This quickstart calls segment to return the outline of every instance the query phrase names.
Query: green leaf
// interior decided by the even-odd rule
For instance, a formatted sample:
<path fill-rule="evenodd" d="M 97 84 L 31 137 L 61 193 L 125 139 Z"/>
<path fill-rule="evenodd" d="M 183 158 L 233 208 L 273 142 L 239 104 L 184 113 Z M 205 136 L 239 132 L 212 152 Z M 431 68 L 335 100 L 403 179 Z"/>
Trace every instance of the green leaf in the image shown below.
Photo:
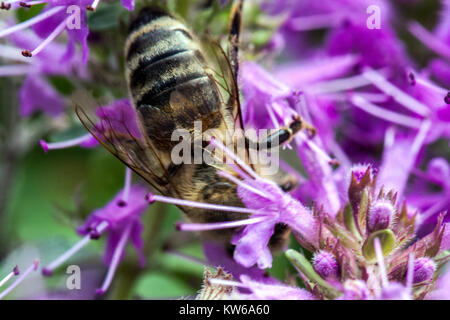
<path fill-rule="evenodd" d="M 374 243 L 375 239 L 378 238 L 380 242 L 382 249 L 383 256 L 387 256 L 391 252 L 394 247 L 395 243 L 395 234 L 390 230 L 388 229 L 379 230 L 371 234 L 364 244 L 362 249 L 364 257 L 369 261 L 372 262 L 376 261 L 376 253 Z"/>
<path fill-rule="evenodd" d="M 349 202 L 347 204 L 344 209 L 344 223 L 348 231 L 349 231 L 356 237 L 361 241 L 361 237 L 355 223 L 355 218 L 353 212 L 353 210 Z"/>
<path fill-rule="evenodd" d="M 63 131 L 57 132 L 51 134 L 48 142 L 57 142 L 64 141 L 72 139 L 77 138 L 87 133 L 86 129 L 80 125 L 75 125 Z"/>
<path fill-rule="evenodd" d="M 117 28 L 120 16 L 125 10 L 120 3 L 120 2 L 110 3 L 103 3 L 95 12 L 88 14 L 88 26 L 90 30 L 95 31 L 103 31 L 108 29 Z"/>
<path fill-rule="evenodd" d="M 204 265 L 194 261 L 191 261 L 181 256 L 169 253 L 162 253 L 158 258 L 158 263 L 161 264 L 163 269 L 167 271 L 172 271 L 178 273 L 183 273 L 191 275 L 196 276 L 200 279 L 202 278 L 204 270 Z M 180 251 L 180 253 L 203 261 L 204 257 L 201 243 L 197 242 L 196 243 L 183 247 Z"/>
<path fill-rule="evenodd" d="M 63 76 L 51 76 L 48 78 L 50 83 L 55 87 L 57 91 L 65 95 L 70 95 L 74 92 L 75 88 L 75 86 L 67 77 Z"/>
<path fill-rule="evenodd" d="M 15 11 L 18 22 L 23 22 L 30 19 L 40 13 L 41 13 L 42 9 L 44 8 L 45 4 L 40 4 L 38 5 L 34 5 L 29 8 L 23 8 L 21 7 L 16 10 Z"/>
<path fill-rule="evenodd" d="M 183 296 L 192 295 L 196 294 L 196 290 L 185 282 L 167 273 L 161 272 L 149 272 L 140 277 L 134 291 L 136 295 L 140 296 L 140 297 L 149 299 L 152 298 L 178 298 Z M 200 283 L 199 286 L 200 289 Z"/>
<path fill-rule="evenodd" d="M 273 31 L 269 30 L 256 30 L 256 31 L 252 33 L 252 37 L 251 41 L 254 45 L 258 46 L 262 46 L 266 44 L 270 39 L 273 33 Z"/>

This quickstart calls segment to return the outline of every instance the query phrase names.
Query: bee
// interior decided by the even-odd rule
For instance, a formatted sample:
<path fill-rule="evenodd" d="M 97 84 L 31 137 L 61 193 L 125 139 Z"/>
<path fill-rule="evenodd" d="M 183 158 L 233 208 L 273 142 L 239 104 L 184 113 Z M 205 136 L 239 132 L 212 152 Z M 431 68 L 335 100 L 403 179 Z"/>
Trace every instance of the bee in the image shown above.
<path fill-rule="evenodd" d="M 242 119 L 237 81 L 239 68 L 238 52 L 241 30 L 241 21 L 243 0 L 239 0 L 233 5 L 230 20 L 228 40 L 229 46 L 228 54 L 216 42 L 207 48 L 180 19 L 157 7 L 152 6 L 142 9 L 130 26 L 125 46 L 126 78 L 131 99 L 136 111 L 139 130 L 139 134 L 132 134 L 132 130 L 117 130 L 117 119 L 106 124 L 102 135 L 95 134 L 95 124 L 86 118 L 86 114 L 78 109 L 77 113 L 83 123 L 106 148 L 144 179 L 157 191 L 163 195 L 200 202 L 241 207 L 245 207 L 237 193 L 237 186 L 217 173 L 220 167 L 201 163 L 173 164 L 171 157 L 171 150 L 177 142 L 172 141 L 172 133 L 177 129 L 184 129 L 194 135 L 194 121 L 201 121 L 203 131 L 214 129 L 219 132 L 233 132 L 238 128 L 244 128 Z M 228 212 L 179 206 L 191 222 L 206 223 L 240 220 L 248 217 L 246 213 Z M 267 138 L 266 145 L 273 147 L 290 140 L 296 132 L 305 128 L 306 123 L 299 117 Z M 236 230 L 232 229 L 201 231 L 201 236 L 205 239 L 229 244 L 231 237 Z M 273 248 L 283 246 L 290 232 L 287 226 L 278 224 L 270 243 Z M 296 184 L 290 177 L 284 177 L 279 185 L 288 192 Z M 219 72 L 210 65 L 214 59 Z M 253 144 L 258 148 L 259 142 Z M 122 127 L 126 126 L 125 118 Z"/>

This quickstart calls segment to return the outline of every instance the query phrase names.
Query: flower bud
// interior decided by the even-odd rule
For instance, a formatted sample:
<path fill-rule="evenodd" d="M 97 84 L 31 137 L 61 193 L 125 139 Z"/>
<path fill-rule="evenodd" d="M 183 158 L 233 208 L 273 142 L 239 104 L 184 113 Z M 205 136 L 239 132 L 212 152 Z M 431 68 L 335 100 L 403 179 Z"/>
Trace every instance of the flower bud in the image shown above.
<path fill-rule="evenodd" d="M 313 259 L 313 263 L 314 269 L 323 279 L 333 278 L 337 278 L 339 275 L 339 266 L 334 255 L 326 251 L 318 251 L 315 255 Z"/>
<path fill-rule="evenodd" d="M 374 171 L 371 165 L 369 164 L 355 164 L 357 165 L 353 165 L 351 169 L 351 173 L 353 174 L 356 179 L 357 182 L 361 182 L 362 179 L 368 170 L 369 170 L 370 178 L 371 181 L 374 177 Z"/>
<path fill-rule="evenodd" d="M 413 281 L 414 284 L 423 282 L 432 279 L 436 266 L 432 259 L 426 258 L 420 258 L 415 260 L 414 264 L 414 268 Z"/>
<path fill-rule="evenodd" d="M 382 200 L 374 203 L 371 207 L 368 214 L 368 224 L 367 226 L 369 231 L 372 232 L 379 230 L 386 229 L 388 228 L 392 220 L 392 218 L 395 213 L 395 209 L 391 202 Z"/>

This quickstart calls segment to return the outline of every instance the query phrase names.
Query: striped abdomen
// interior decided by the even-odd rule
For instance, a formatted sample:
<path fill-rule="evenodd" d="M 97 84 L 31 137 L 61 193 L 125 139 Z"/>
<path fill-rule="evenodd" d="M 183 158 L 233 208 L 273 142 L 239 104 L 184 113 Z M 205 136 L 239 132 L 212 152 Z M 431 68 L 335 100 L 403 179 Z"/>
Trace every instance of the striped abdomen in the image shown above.
<path fill-rule="evenodd" d="M 171 144 L 170 140 L 173 130 L 180 128 L 184 128 L 191 131 L 196 120 L 202 121 L 203 130 L 220 126 L 221 121 L 219 92 L 217 86 L 206 67 L 204 58 L 199 45 L 190 31 L 178 20 L 157 8 L 151 7 L 141 11 L 137 18 L 131 25 L 125 49 L 126 59 L 127 79 L 132 98 L 137 109 L 142 114 L 147 133 L 159 149 L 167 149 Z"/>

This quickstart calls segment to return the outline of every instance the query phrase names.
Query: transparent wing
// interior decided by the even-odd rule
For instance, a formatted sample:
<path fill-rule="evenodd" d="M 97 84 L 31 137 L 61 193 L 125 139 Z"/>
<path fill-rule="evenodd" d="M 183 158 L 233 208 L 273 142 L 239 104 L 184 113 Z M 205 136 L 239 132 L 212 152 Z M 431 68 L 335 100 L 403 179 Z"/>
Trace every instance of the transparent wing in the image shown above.
<path fill-rule="evenodd" d="M 158 152 L 143 130 L 141 118 L 132 105 L 127 99 L 119 100 L 106 107 L 94 107 L 99 105 L 90 96 L 85 94 L 77 94 L 73 99 L 77 116 L 88 131 L 110 152 L 136 173 L 149 183 L 154 189 L 163 194 L 168 194 L 170 190 L 176 190 L 172 185 L 168 171 L 170 164 L 170 159 L 165 159 L 163 154 Z"/>
<path fill-rule="evenodd" d="M 248 144 L 243 142 L 244 136 L 243 134 L 245 129 L 243 119 L 240 101 L 240 95 L 237 80 L 237 75 L 234 73 L 230 58 L 226 53 L 221 44 L 207 35 L 202 38 L 202 43 L 209 67 L 211 71 L 215 82 L 221 90 L 223 94 L 224 108 L 223 113 L 225 114 L 224 118 L 229 117 L 231 118 L 231 124 L 228 129 L 229 132 L 236 137 L 233 148 L 236 153 L 240 155 L 243 161 L 249 164 L 252 169 L 255 169 L 250 159 L 252 155 L 248 148 Z M 238 150 L 242 148 L 243 150 Z"/>
<path fill-rule="evenodd" d="M 230 59 L 220 44 L 220 43 L 213 39 L 209 36 L 205 35 L 202 40 L 202 44 L 205 54 L 208 59 L 209 67 L 214 75 L 214 79 L 217 84 L 222 90 L 224 94 L 224 100 L 227 107 L 233 118 L 234 125 L 238 128 L 244 129 L 237 79 L 237 75 L 234 75 Z"/>

